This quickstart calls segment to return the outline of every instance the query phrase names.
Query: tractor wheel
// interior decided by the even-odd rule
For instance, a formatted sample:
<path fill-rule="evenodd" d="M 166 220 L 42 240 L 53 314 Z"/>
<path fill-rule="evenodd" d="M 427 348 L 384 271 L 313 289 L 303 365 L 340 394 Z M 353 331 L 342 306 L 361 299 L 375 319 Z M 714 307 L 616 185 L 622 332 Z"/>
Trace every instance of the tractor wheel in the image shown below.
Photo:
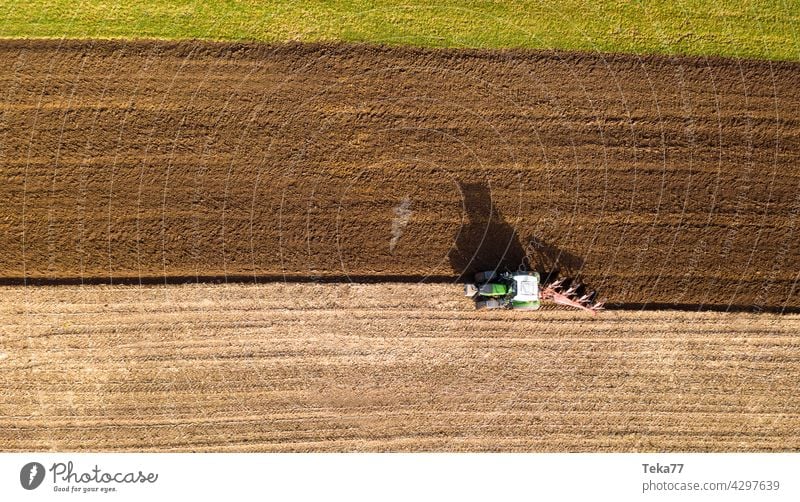
<path fill-rule="evenodd" d="M 488 300 L 483 300 L 476 302 L 476 310 L 485 310 L 498 309 L 504 307 L 498 300 L 494 299 L 486 299 Z"/>
<path fill-rule="evenodd" d="M 484 272 L 479 272 L 475 274 L 475 282 L 480 283 L 489 282 L 495 279 L 497 275 L 495 271 L 486 271 Z"/>

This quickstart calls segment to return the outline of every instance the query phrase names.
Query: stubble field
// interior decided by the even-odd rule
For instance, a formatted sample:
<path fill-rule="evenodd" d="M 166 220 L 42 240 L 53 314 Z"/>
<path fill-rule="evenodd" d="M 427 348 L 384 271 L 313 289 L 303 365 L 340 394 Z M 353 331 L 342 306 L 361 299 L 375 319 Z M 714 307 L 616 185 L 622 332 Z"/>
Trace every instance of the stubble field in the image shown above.
<path fill-rule="evenodd" d="M 537 313 L 477 312 L 453 284 L 298 285 L 280 283 L 260 286 L 224 285 L 2 288 L 0 307 L 0 365 L 4 392 L 0 398 L 0 442 L 5 450 L 399 451 L 784 451 L 800 449 L 798 382 L 800 367 L 800 317 L 795 315 L 652 312 L 606 312 L 600 319 L 576 312 L 550 311 Z"/>

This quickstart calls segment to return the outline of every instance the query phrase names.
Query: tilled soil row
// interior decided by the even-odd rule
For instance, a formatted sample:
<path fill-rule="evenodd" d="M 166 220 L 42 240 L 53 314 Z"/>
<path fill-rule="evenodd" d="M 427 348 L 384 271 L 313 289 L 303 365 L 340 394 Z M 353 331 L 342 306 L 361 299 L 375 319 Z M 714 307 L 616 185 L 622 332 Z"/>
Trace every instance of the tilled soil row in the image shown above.
<path fill-rule="evenodd" d="M 615 303 L 778 309 L 800 307 L 798 232 L 800 207 L 800 64 L 714 59 L 518 51 L 436 50 L 348 45 L 258 45 L 156 42 L 68 41 L 1 41 L 0 46 L 0 229 L 0 274 L 4 282 L 235 279 L 446 279 L 500 264 L 513 269 L 527 257 L 533 266 L 579 276 Z"/>

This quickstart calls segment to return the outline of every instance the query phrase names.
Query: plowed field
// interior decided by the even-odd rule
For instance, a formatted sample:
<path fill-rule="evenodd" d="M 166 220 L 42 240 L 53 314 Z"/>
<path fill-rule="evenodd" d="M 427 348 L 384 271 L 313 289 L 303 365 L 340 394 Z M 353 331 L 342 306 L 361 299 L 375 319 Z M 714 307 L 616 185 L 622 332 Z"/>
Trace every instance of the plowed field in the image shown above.
<path fill-rule="evenodd" d="M 0 274 L 7 284 L 38 280 L 87 281 L 293 278 L 445 280 L 500 262 L 514 268 L 526 254 L 539 266 L 580 274 L 611 301 L 629 306 L 643 304 L 775 309 L 800 307 L 798 233 L 800 202 L 800 65 L 792 63 L 562 53 L 461 51 L 338 45 L 248 45 L 154 42 L 4 41 L 0 42 L 0 230 Z"/>
<path fill-rule="evenodd" d="M 279 283 L 253 286 L 226 285 L 0 288 L 0 384 L 0 444 L 3 450 L 224 450 L 242 451 L 457 450 L 550 451 L 787 451 L 800 449 L 800 339 L 800 315 L 647 312 L 608 312 L 598 318 L 574 312 L 477 312 L 456 285 L 430 284 L 319 285 Z"/>

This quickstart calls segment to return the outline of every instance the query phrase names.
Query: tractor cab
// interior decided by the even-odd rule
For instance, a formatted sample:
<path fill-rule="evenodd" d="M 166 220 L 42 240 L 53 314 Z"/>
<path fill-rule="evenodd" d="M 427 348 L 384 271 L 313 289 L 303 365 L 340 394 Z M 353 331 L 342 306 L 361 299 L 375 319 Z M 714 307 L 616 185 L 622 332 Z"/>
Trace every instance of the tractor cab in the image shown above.
<path fill-rule="evenodd" d="M 537 273 L 527 273 L 523 274 L 516 274 L 512 276 L 513 282 L 512 289 L 514 296 L 510 299 L 512 308 L 526 310 L 536 310 L 540 308 L 539 291 L 539 277 Z"/>

